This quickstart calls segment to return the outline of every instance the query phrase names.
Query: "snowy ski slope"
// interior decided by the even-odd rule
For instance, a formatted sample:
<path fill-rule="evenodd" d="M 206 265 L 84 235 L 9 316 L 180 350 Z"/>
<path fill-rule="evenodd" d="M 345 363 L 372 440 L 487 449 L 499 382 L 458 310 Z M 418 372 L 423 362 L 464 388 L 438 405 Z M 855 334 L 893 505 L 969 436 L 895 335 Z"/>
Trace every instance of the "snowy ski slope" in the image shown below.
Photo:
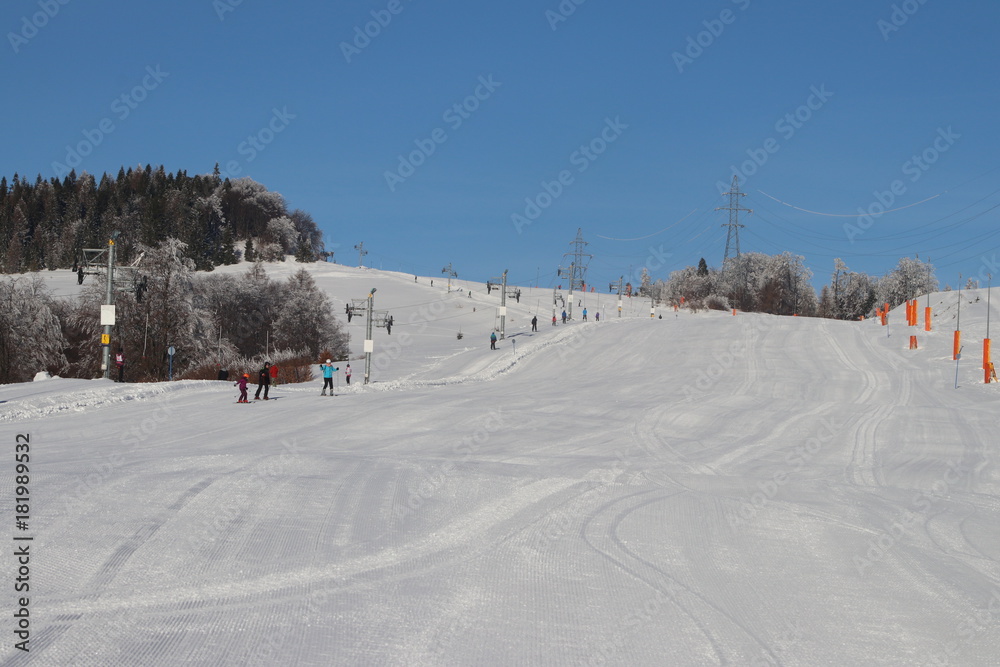
<path fill-rule="evenodd" d="M 0 387 L 0 420 L 8 450 L 0 474 L 7 535 L 31 534 L 30 654 L 13 649 L 15 599 L 8 587 L 0 662 L 13 665 L 922 665 L 997 665 L 1000 659 L 1000 484 L 996 462 L 998 385 L 983 385 L 979 361 L 986 320 L 986 290 L 962 292 L 963 359 L 950 360 L 957 292 L 931 295 L 935 331 L 904 327 L 901 307 L 893 311 L 888 329 L 874 323 L 661 309 L 650 319 L 648 302 L 632 300 L 618 319 L 613 295 L 586 295 L 589 312 L 602 311 L 601 321 L 551 326 L 551 290 L 523 287 L 521 302 L 509 304 L 507 337 L 493 353 L 487 343 L 499 300 L 480 284 L 462 282 L 449 294 L 446 280 L 320 264 L 309 268 L 338 307 L 376 287 L 376 306 L 394 314 L 393 335 L 377 330 L 373 383 L 362 387 L 363 360 L 353 358 L 354 384 L 333 398 L 319 396 L 322 381 L 272 388 L 277 401 L 237 406 L 232 383 L 188 381 L 142 385 L 63 379 Z M 31 435 L 31 530 L 14 530 L 15 435 Z M 12 588 L 17 568 L 12 545 L 0 559 L 0 576 Z M 362 354 L 363 321 L 348 325 L 354 357 Z M 268 265 L 269 275 L 279 280 L 298 265 Z M 60 276 L 46 276 L 67 295 L 74 287 Z M 534 335 L 527 322 L 535 311 L 542 322 Z M 919 335 L 919 350 L 907 350 L 910 333 Z"/>

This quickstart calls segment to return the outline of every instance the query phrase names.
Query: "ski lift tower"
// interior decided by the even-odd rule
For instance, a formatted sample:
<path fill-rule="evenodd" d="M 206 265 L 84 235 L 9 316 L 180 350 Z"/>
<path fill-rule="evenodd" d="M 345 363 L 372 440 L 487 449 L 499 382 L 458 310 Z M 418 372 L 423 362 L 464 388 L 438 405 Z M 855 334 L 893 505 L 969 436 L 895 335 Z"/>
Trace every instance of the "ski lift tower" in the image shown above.
<path fill-rule="evenodd" d="M 582 228 L 578 228 L 577 236 L 571 244 L 574 251 L 563 256 L 574 258 L 568 269 L 560 267 L 557 274 L 561 277 L 565 275 L 569 279 L 569 293 L 568 316 L 572 320 L 573 295 L 576 290 L 585 290 L 587 265 L 593 256 L 584 252 L 585 246 L 589 244 L 582 239 Z"/>
<path fill-rule="evenodd" d="M 374 295 L 377 289 L 373 288 L 365 299 L 352 299 L 346 310 L 349 323 L 354 315 L 366 314 L 366 336 L 364 342 L 365 361 L 364 384 L 369 384 L 371 373 L 371 360 L 374 350 L 373 327 L 385 328 L 390 336 L 393 319 L 387 310 L 374 311 Z"/>
<path fill-rule="evenodd" d="M 508 270 L 505 269 L 501 277 L 501 304 L 499 309 L 500 321 L 499 337 L 502 341 L 505 337 L 506 302 L 507 292 L 507 278 Z"/>
<path fill-rule="evenodd" d="M 617 305 L 618 315 L 619 319 L 622 315 L 622 306 L 623 284 L 623 276 L 622 275 L 616 285 L 614 282 L 609 284 L 609 291 L 616 293 L 618 297 Z"/>
<path fill-rule="evenodd" d="M 120 231 L 115 231 L 111 234 L 106 248 L 90 249 L 82 249 L 81 263 L 78 271 L 81 281 L 84 275 L 104 276 L 106 289 L 105 302 L 101 307 L 100 323 L 103 328 L 101 336 L 102 358 L 101 367 L 103 379 L 110 379 L 110 345 L 111 331 L 116 322 L 114 299 L 115 292 L 135 291 L 138 300 L 146 287 L 145 279 L 139 280 L 138 265 L 142 258 L 141 254 L 131 265 L 119 267 L 116 275 L 115 259 L 116 255 L 116 242 L 120 236 Z"/>
<path fill-rule="evenodd" d="M 452 263 L 447 264 L 449 265 L 442 269 L 442 273 L 448 275 L 448 294 L 451 290 L 451 281 L 452 277 L 457 279 L 458 275 L 456 271 L 452 268 Z"/>

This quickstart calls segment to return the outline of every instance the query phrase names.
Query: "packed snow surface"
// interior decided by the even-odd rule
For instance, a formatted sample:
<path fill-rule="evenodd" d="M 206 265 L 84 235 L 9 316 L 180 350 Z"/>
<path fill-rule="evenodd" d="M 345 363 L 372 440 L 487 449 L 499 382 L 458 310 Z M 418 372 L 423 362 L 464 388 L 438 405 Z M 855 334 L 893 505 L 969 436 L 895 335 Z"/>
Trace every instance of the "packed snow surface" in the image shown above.
<path fill-rule="evenodd" d="M 572 322 L 552 326 L 552 289 L 523 287 L 519 303 L 509 298 L 505 337 L 492 352 L 487 338 L 498 322 L 499 295 L 476 284 L 369 270 L 317 264 L 308 268 L 339 309 L 377 287 L 375 306 L 394 315 L 392 335 L 377 328 L 371 382 L 364 385 L 364 318 L 350 322 L 353 379 L 347 388 L 341 363 L 336 397 L 320 397 L 321 380 L 271 388 L 272 401 L 238 405 L 232 382 L 188 381 L 136 384 L 60 378 L 0 387 L 0 420 L 8 450 L 0 479 L 9 545 L 0 563 L 5 586 L 3 665 L 921 665 L 997 665 L 1000 655 L 1000 481 L 996 462 L 999 386 L 983 382 L 981 350 L 987 315 L 985 290 L 962 291 L 963 356 L 951 360 L 958 293 L 932 294 L 933 332 L 904 325 L 902 307 L 893 310 L 888 324 L 658 308 L 651 319 L 648 300 L 627 299 L 620 318 L 615 295 L 575 294 Z M 18 434 L 30 436 L 30 516 L 28 530 L 15 529 L 15 445 Z M 13 538 L 30 536 L 30 593 L 13 593 L 18 566 Z M 14 649 L 17 599 L 30 597 L 30 654 Z M 298 266 L 268 265 L 271 279 L 282 279 Z"/>

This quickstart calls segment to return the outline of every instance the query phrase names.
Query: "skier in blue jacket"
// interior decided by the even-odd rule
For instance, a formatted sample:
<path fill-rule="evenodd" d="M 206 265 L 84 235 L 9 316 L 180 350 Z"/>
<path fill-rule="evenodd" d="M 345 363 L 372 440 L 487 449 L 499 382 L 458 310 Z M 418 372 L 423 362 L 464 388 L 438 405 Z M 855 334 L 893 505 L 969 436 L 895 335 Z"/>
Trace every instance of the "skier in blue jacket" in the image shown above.
<path fill-rule="evenodd" d="M 335 371 L 339 371 L 339 367 L 333 367 L 331 359 L 327 359 L 325 364 L 320 364 L 320 369 L 322 370 L 324 378 L 324 384 L 321 396 L 325 396 L 328 386 L 330 390 L 330 396 L 334 396 L 333 385 L 333 374 Z"/>

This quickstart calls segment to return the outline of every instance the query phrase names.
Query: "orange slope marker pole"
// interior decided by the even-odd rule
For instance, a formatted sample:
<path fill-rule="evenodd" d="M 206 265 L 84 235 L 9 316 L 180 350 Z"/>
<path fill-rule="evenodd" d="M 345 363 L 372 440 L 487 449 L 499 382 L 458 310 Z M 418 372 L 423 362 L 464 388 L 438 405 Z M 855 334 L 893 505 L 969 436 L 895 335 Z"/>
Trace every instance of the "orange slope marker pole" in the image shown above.
<path fill-rule="evenodd" d="M 953 360 L 957 360 L 961 346 L 961 331 L 956 329 L 954 333 L 953 346 Z"/>
<path fill-rule="evenodd" d="M 924 310 L 924 320 L 925 318 L 924 326 L 924 330 L 928 332 L 932 331 L 932 308 L 928 305 Z"/>
<path fill-rule="evenodd" d="M 983 359 L 984 379 L 984 383 L 989 384 L 991 380 L 991 365 L 992 367 L 991 358 L 991 339 L 987 338 L 984 338 L 983 343 Z"/>

